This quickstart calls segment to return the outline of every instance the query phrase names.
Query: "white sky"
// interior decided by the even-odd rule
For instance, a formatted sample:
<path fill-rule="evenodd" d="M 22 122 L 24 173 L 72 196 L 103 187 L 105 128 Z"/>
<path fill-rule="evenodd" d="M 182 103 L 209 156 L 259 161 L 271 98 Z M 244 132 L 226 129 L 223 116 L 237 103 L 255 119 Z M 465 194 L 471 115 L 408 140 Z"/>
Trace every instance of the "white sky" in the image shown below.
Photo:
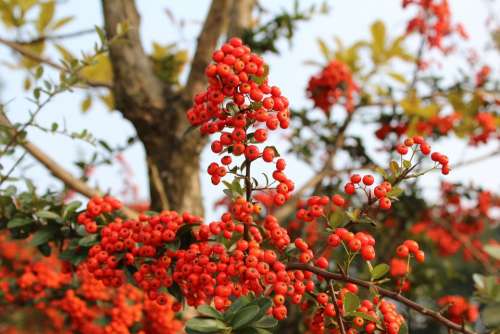
<path fill-rule="evenodd" d="M 401 11 L 400 0 L 330 0 L 332 11 L 328 16 L 319 16 L 309 22 L 300 24 L 291 50 L 285 42 L 280 44 L 281 55 L 267 55 L 266 60 L 270 65 L 270 81 L 279 86 L 295 107 L 310 106 L 310 102 L 306 100 L 304 90 L 308 79 L 317 69 L 303 64 L 304 60 L 323 60 L 316 43 L 317 36 L 331 42 L 334 35 L 340 36 L 347 44 L 369 36 L 369 25 L 378 18 L 384 20 L 392 36 L 403 32 L 409 13 Z M 150 51 L 152 40 L 162 43 L 179 42 L 179 47 L 189 49 L 191 54 L 197 34 L 209 4 L 207 0 L 185 1 L 175 0 L 165 1 L 137 0 L 142 19 L 141 31 L 145 48 Z M 108 112 L 100 102 L 94 103 L 89 113 L 81 114 L 80 103 L 85 95 L 80 90 L 72 94 L 65 94 L 58 97 L 38 117 L 38 123 L 49 125 L 53 122 L 66 122 L 69 131 L 79 131 L 86 128 L 96 137 L 117 145 L 122 144 L 126 138 L 134 133 L 133 127 L 116 112 Z M 485 25 L 487 13 L 484 1 L 450 0 L 454 21 L 463 22 L 471 36 L 471 45 L 481 52 L 487 40 Z M 78 171 L 71 163 L 83 154 L 90 156 L 95 148 L 87 144 L 33 130 L 28 137 L 71 171 Z M 12 120 L 25 120 L 30 106 L 22 89 L 23 75 L 2 65 L 0 69 L 1 96 L 2 103 L 11 100 L 7 109 Z M 103 24 L 99 0 L 69 0 L 60 6 L 58 16 L 75 15 L 76 19 L 64 30 L 70 32 Z M 451 181 L 471 181 L 496 191 L 500 190 L 499 157 L 469 167 L 453 171 L 447 179 Z M 489 152 L 494 146 L 479 149 L 469 148 L 455 140 L 446 140 L 435 147 L 448 154 L 452 163 Z M 127 152 L 126 157 L 133 168 L 136 180 L 140 186 L 141 198 L 147 198 L 147 177 L 142 146 L 137 144 Z M 122 179 L 118 176 L 116 168 L 101 167 L 91 181 L 92 185 L 118 192 L 121 188 Z M 312 175 L 313 170 L 289 157 L 287 173 L 300 185 Z M 41 188 L 51 187 L 58 189 L 60 182 L 49 177 L 47 172 L 39 167 L 31 167 L 28 172 Z M 203 191 L 206 201 L 207 219 L 216 218 L 210 204 L 218 198 L 213 196 L 216 192 L 206 176 L 203 180 Z M 90 50 L 96 38 L 91 35 L 63 43 L 71 50 Z M 164 11 L 167 5 L 178 19 L 184 18 L 196 23 L 188 24 L 181 35 L 176 27 L 171 24 Z M 263 1 L 271 9 L 277 9 L 283 6 L 291 6 L 292 1 Z M 439 175 L 426 176 L 424 183 L 432 189 L 436 189 Z M 11 59 L 12 53 L 6 48 L 0 45 L 0 61 Z M 204 152 L 202 164 L 203 170 L 212 161 L 210 152 Z M 361 125 L 352 128 L 353 133 L 363 134 L 372 131 Z M 280 136 L 274 138 L 278 147 L 287 147 Z M 4 28 L 0 28 L 0 36 L 13 39 Z M 456 73 L 448 69 L 444 74 L 451 79 Z M 303 7 L 318 1 L 301 1 Z M 488 58 L 498 66 L 498 59 Z M 47 72 L 55 78 L 54 72 Z M 219 189 L 222 196 L 222 185 Z"/>

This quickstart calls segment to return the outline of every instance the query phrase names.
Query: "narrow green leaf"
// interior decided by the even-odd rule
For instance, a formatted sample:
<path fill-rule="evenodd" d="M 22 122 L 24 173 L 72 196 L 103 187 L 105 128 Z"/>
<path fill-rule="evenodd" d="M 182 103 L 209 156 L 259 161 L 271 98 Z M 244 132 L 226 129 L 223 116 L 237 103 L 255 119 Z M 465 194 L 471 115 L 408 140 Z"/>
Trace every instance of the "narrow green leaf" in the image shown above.
<path fill-rule="evenodd" d="M 51 220 L 62 221 L 62 218 L 57 214 L 53 212 L 42 210 L 35 212 L 35 215 L 39 218 Z"/>
<path fill-rule="evenodd" d="M 32 224 L 33 222 L 33 220 L 25 218 L 14 218 L 8 222 L 7 227 L 9 229 L 15 228 Z"/>
<path fill-rule="evenodd" d="M 81 246 L 85 247 L 89 247 L 93 245 L 97 242 L 97 234 L 90 234 L 80 239 L 78 243 Z"/>
<path fill-rule="evenodd" d="M 237 329 L 242 328 L 249 324 L 250 323 L 255 320 L 255 317 L 259 314 L 260 308 L 259 306 L 255 305 L 250 305 L 243 308 L 238 312 L 236 314 L 231 322 L 232 328 Z"/>
<path fill-rule="evenodd" d="M 204 318 L 193 318 L 188 320 L 186 324 L 186 328 L 202 333 L 217 333 L 228 328 L 222 321 L 214 319 Z"/>
<path fill-rule="evenodd" d="M 223 315 L 218 311 L 214 308 L 208 305 L 200 305 L 197 309 L 198 312 L 203 315 L 209 317 L 221 320 L 223 319 Z"/>
<path fill-rule="evenodd" d="M 32 239 L 30 243 L 34 246 L 38 246 L 46 243 L 50 241 L 54 235 L 54 229 L 47 226 L 39 230 L 35 233 L 33 235 Z"/>
<path fill-rule="evenodd" d="M 277 326 L 278 322 L 274 317 L 268 316 L 266 316 L 262 318 L 254 323 L 253 326 L 257 328 L 273 328 Z"/>

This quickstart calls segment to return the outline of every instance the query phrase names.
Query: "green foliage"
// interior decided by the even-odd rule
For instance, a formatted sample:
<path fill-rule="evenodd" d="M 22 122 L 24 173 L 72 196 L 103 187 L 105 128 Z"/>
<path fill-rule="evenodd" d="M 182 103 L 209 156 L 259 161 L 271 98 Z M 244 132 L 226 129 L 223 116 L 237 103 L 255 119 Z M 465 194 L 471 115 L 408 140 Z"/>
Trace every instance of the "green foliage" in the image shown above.
<path fill-rule="evenodd" d="M 189 320 L 186 325 L 186 331 L 193 334 L 202 333 L 233 333 L 237 334 L 254 333 L 261 334 L 268 333 L 277 326 L 278 322 L 272 317 L 266 315 L 266 311 L 271 307 L 272 303 L 267 297 L 255 297 L 245 296 L 234 300 L 230 307 L 223 313 L 208 305 L 202 305 L 196 309 L 200 315 Z"/>

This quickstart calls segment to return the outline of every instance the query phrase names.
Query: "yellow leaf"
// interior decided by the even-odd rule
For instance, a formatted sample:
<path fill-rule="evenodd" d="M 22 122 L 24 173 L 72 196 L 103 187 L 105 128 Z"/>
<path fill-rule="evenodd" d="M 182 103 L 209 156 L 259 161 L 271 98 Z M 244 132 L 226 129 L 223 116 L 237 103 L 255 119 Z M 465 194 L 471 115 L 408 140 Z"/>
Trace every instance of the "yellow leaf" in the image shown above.
<path fill-rule="evenodd" d="M 47 27 L 52 20 L 54 16 L 55 10 L 55 1 L 48 1 L 46 2 L 41 4 L 40 9 L 40 11 L 38 19 L 36 23 L 36 26 L 39 32 L 43 32 Z"/>
<path fill-rule="evenodd" d="M 24 89 L 27 91 L 31 88 L 32 83 L 29 77 L 26 77 L 23 84 Z"/>
<path fill-rule="evenodd" d="M 38 55 L 42 55 L 43 52 L 45 48 L 45 44 L 44 42 L 40 42 L 40 43 L 31 44 L 27 45 L 23 45 L 23 49 L 24 48 Z M 32 68 L 39 65 L 39 62 L 27 57 L 23 57 L 21 61 L 21 65 L 26 68 Z"/>
<path fill-rule="evenodd" d="M 386 41 L 386 31 L 385 26 L 383 22 L 379 20 L 372 24 L 371 28 L 372 40 L 372 56 L 374 64 L 380 64 L 384 59 L 384 53 Z"/>
<path fill-rule="evenodd" d="M 115 103 L 113 94 L 110 91 L 108 94 L 99 96 L 100 100 L 110 109 L 108 110 L 114 110 L 115 106 Z"/>
<path fill-rule="evenodd" d="M 422 118 L 427 119 L 438 114 L 440 109 L 439 105 L 435 104 L 436 103 L 431 103 L 425 106 L 422 106 L 420 98 L 417 97 L 415 92 L 411 92 L 410 95 L 401 101 L 400 104 L 406 114 L 410 116 L 417 116 Z"/>
<path fill-rule="evenodd" d="M 400 73 L 394 72 L 389 72 L 388 75 L 392 77 L 395 80 L 401 83 L 406 84 L 407 82 L 406 78 Z"/>
<path fill-rule="evenodd" d="M 18 4 L 22 11 L 25 12 L 26 12 L 34 6 L 37 2 L 37 0 L 18 0 Z"/>
<path fill-rule="evenodd" d="M 64 26 L 73 20 L 75 18 L 72 16 L 67 16 L 60 19 L 56 20 L 52 26 L 52 29 L 55 30 L 56 30 Z"/>
<path fill-rule="evenodd" d="M 75 58 L 71 53 L 71 52 L 61 45 L 57 44 L 53 45 L 55 46 L 61 56 L 64 61 L 68 62 L 74 59 Z"/>
<path fill-rule="evenodd" d="M 112 83 L 112 70 L 110 61 L 108 55 L 104 54 L 100 54 L 95 56 L 93 60 L 94 64 L 84 67 L 80 72 L 80 74 L 83 78 L 110 84 Z"/>
<path fill-rule="evenodd" d="M 83 112 L 87 112 L 90 108 L 92 104 L 92 97 L 89 95 L 87 95 L 85 99 L 81 102 L 81 108 Z"/>
<path fill-rule="evenodd" d="M 324 41 L 320 38 L 318 38 L 317 41 L 321 52 L 323 56 L 324 56 L 326 60 L 331 60 L 330 51 L 328 47 Z"/>

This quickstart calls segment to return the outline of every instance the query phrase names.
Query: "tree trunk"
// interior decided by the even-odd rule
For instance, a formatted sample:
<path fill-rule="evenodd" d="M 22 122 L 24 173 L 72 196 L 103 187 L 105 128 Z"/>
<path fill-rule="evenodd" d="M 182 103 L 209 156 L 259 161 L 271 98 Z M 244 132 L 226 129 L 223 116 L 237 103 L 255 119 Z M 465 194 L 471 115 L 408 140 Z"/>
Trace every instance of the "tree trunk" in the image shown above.
<path fill-rule="evenodd" d="M 134 126 L 140 139 L 145 147 L 149 177 L 151 206 L 152 210 L 169 209 L 203 215 L 202 195 L 200 180 L 200 154 L 206 142 L 195 130 L 188 132 L 189 126 L 185 113 L 191 105 L 193 96 L 204 88 L 205 83 L 204 70 L 211 60 L 211 55 L 221 36 L 227 29 L 228 24 L 238 35 L 243 31 L 242 26 L 249 25 L 252 6 L 247 4 L 254 0 L 213 0 L 198 38 L 196 51 L 193 58 L 186 86 L 180 92 L 174 92 L 155 76 L 151 63 L 142 46 L 139 34 L 140 18 L 133 0 L 102 0 L 106 34 L 110 40 L 117 35 L 117 25 L 126 23 L 128 30 L 122 40 L 112 42 L 109 47 L 113 74 L 113 92 L 117 108 Z M 230 11 L 236 14 L 229 20 Z M 244 9 L 240 8 L 244 2 Z"/>

